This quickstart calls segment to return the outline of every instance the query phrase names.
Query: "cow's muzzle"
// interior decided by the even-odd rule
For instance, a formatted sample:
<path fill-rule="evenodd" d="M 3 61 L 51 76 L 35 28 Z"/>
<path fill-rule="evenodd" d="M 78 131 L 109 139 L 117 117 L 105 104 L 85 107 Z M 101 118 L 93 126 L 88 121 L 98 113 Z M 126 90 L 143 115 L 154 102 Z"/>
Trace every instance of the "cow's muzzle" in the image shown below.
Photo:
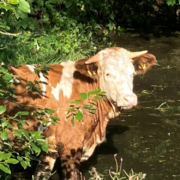
<path fill-rule="evenodd" d="M 123 95 L 121 101 L 117 103 L 118 107 L 122 107 L 124 109 L 128 109 L 132 107 L 137 105 L 137 96 L 133 93 L 131 94 L 127 94 Z"/>

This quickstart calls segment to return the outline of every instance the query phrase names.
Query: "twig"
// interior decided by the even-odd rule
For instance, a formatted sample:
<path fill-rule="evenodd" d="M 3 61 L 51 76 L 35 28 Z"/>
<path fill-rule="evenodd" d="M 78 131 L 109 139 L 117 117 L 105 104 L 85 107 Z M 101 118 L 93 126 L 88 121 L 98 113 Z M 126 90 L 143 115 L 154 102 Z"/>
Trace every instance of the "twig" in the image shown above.
<path fill-rule="evenodd" d="M 11 33 L 0 31 L 1 34 L 13 36 L 17 36 L 21 34 L 22 33 Z"/>

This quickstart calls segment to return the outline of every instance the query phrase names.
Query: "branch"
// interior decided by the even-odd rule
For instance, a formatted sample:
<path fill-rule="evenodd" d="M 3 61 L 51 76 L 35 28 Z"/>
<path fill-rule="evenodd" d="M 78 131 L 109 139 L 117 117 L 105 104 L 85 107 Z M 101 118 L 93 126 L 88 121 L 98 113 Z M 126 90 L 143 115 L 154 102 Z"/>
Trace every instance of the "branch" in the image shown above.
<path fill-rule="evenodd" d="M 17 36 L 21 34 L 22 33 L 11 33 L 0 31 L 1 34 L 13 36 Z"/>

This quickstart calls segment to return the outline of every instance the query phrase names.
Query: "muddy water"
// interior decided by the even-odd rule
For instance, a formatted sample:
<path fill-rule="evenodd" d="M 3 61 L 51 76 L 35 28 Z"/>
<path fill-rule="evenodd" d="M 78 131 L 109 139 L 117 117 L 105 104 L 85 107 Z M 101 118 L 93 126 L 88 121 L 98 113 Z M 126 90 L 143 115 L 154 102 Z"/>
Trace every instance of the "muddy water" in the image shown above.
<path fill-rule="evenodd" d="M 126 34 L 120 37 L 112 37 L 113 45 L 124 47 L 130 50 L 144 50 L 146 49 L 157 57 L 159 66 L 154 66 L 146 75 L 135 77 L 134 84 L 134 92 L 138 95 L 139 101 L 139 105 L 131 110 L 125 111 L 117 118 L 109 123 L 107 130 L 107 141 L 96 148 L 94 155 L 87 162 L 82 165 L 82 171 L 88 180 L 88 171 L 92 167 L 96 167 L 97 171 L 105 175 L 105 179 L 110 179 L 108 176 L 108 169 L 115 166 L 113 155 L 117 153 L 117 159 L 123 158 L 123 169 L 129 172 L 131 168 L 136 172 L 142 172 L 147 174 L 146 179 L 151 180 L 180 180 L 180 36 L 155 38 L 151 36 L 149 40 L 146 40 L 137 35 Z"/>

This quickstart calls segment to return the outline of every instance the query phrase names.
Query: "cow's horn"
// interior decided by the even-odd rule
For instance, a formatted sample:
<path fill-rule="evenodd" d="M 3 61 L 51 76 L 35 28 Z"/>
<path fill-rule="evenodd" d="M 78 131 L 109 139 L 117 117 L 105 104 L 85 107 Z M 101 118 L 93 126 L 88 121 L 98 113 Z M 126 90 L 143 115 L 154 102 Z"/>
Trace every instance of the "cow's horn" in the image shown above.
<path fill-rule="evenodd" d="M 133 52 L 129 52 L 130 56 L 131 59 L 144 54 L 148 52 L 149 51 L 145 50 L 143 51 Z"/>
<path fill-rule="evenodd" d="M 97 54 L 92 57 L 85 62 L 85 64 L 89 64 L 97 62 L 100 60 L 101 60 L 102 56 L 102 54 L 100 53 L 98 54 Z"/>

